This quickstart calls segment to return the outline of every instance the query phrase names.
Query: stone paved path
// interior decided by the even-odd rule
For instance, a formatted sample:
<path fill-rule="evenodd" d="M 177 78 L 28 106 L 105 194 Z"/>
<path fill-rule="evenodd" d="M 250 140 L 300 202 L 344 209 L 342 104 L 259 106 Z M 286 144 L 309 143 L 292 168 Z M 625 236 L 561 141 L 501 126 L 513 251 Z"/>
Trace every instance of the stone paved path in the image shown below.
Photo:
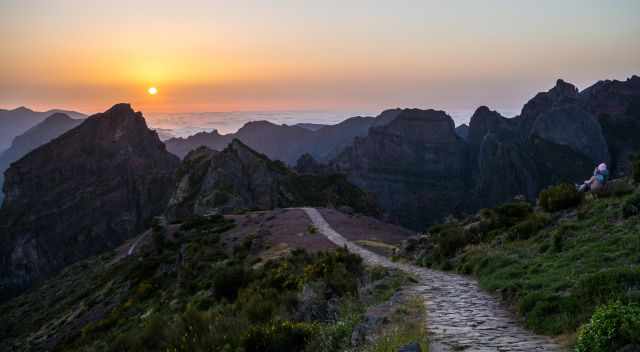
<path fill-rule="evenodd" d="M 480 289 L 475 281 L 461 276 L 432 270 L 411 265 L 396 263 L 352 243 L 331 228 L 319 211 L 313 208 L 303 208 L 318 231 L 338 246 L 345 246 L 352 252 L 359 254 L 367 263 L 399 269 L 413 274 L 420 282 L 413 290 L 424 298 L 427 310 L 428 330 L 431 346 L 430 352 L 453 351 L 558 351 L 564 350 L 547 337 L 536 335 L 522 328 L 511 314 L 498 303 L 496 299 Z"/>

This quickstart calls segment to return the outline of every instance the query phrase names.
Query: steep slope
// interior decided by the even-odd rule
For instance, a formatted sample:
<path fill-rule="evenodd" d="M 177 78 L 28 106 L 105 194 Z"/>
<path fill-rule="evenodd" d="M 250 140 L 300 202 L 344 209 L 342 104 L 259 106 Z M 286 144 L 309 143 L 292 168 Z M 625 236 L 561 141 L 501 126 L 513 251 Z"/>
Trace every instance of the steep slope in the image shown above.
<path fill-rule="evenodd" d="M 453 120 L 442 111 L 411 109 L 405 109 L 388 124 L 371 128 L 367 137 L 358 139 L 332 162 L 332 167 L 347 174 L 351 182 L 364 189 L 375 194 L 381 207 L 389 214 L 391 220 L 412 228 L 418 229 L 433 221 L 443 218 L 451 213 L 463 198 L 468 185 L 469 166 L 467 145 L 455 132 Z"/>
<path fill-rule="evenodd" d="M 614 128 L 606 127 L 611 119 L 598 119 L 589 106 L 591 99 L 586 97 L 595 93 L 585 94 L 583 98 L 577 88 L 559 79 L 553 88 L 546 92 L 541 92 L 524 105 L 521 115 L 511 119 L 507 119 L 485 107 L 478 108 L 471 121 L 468 141 L 470 145 L 474 170 L 475 190 L 473 199 L 469 204 L 468 210 L 476 210 L 481 207 L 493 206 L 510 199 L 516 195 L 524 195 L 530 200 L 534 200 L 540 190 L 549 185 L 561 182 L 580 182 L 590 175 L 595 165 L 602 162 L 609 163 L 612 158 L 609 149 L 609 145 L 623 144 L 617 149 L 625 149 L 628 153 L 634 147 L 627 147 L 632 143 L 615 138 Z"/>
<path fill-rule="evenodd" d="M 0 211 L 0 270 L 1 296 L 7 297 L 56 272 L 70 263 L 119 245 L 123 240 L 143 229 L 151 217 L 162 212 L 174 183 L 174 174 L 179 162 L 176 157 L 168 153 L 155 132 L 149 130 L 141 113 L 135 113 L 128 104 L 117 104 L 104 113 L 93 115 L 77 127 L 33 151 L 7 169 L 4 187 L 6 198 Z"/>
<path fill-rule="evenodd" d="M 10 148 L 0 154 L 0 185 L 4 183 L 4 173 L 11 163 L 19 159 L 36 148 L 48 142 L 80 124 L 83 120 L 73 119 L 63 113 L 55 113 L 48 117 L 42 122 L 31 128 L 24 133 L 16 137 L 13 141 Z M 4 194 L 0 191 L 0 205 L 1 205 Z"/>
<path fill-rule="evenodd" d="M 637 136 L 640 129 L 640 77 L 635 75 L 625 81 L 609 80 L 601 81 L 579 93 L 579 99 L 583 107 L 598 118 L 610 151 L 613 170 L 616 175 L 628 174 L 630 170 L 629 158 L 632 154 L 640 151 L 640 140 Z"/>
<path fill-rule="evenodd" d="M 353 348 L 351 335 L 357 330 L 358 345 L 370 339 L 372 326 L 357 329 L 359 321 L 366 321 L 366 309 L 394 298 L 386 304 L 407 311 L 394 295 L 402 286 L 411 284 L 407 276 L 392 270 L 365 267 L 359 257 L 335 246 L 316 231 L 302 210 L 280 210 L 225 217 L 219 216 L 193 218 L 180 224 L 167 225 L 159 222 L 139 240 L 134 253 L 127 255 L 128 245 L 76 263 L 35 289 L 0 305 L 0 350 L 13 352 L 32 351 L 235 351 L 260 352 L 341 351 Z M 422 316 L 424 305 L 415 305 L 410 308 Z M 424 320 L 415 323 L 424 329 Z M 370 221 L 361 217 L 353 222 Z"/>
<path fill-rule="evenodd" d="M 78 119 L 86 117 L 85 115 L 72 111 L 58 110 L 51 110 L 44 112 L 37 112 L 25 107 L 21 107 L 11 110 L 0 109 L 0 152 L 10 147 L 11 143 L 16 136 L 20 135 L 44 120 L 49 116 L 58 113 L 64 113 L 74 119 Z"/>
<path fill-rule="evenodd" d="M 401 254 L 424 266 L 454 271 L 475 276 L 482 288 L 489 290 L 514 307 L 527 326 L 534 331 L 550 335 L 564 334 L 570 338 L 582 324 L 587 323 L 598 306 L 636 304 L 640 303 L 640 263 L 638 259 L 640 224 L 640 189 L 630 185 L 625 179 L 617 179 L 608 196 L 580 198 L 571 185 L 550 189 L 541 199 L 554 199 L 553 206 L 534 207 L 524 202 L 510 202 L 491 209 L 487 208 L 472 216 L 432 226 L 425 234 L 409 240 L 405 243 Z M 628 315 L 629 323 L 615 324 L 616 318 L 600 321 L 607 324 L 607 333 L 598 337 L 613 344 L 600 349 L 604 351 L 621 351 L 626 344 L 636 346 L 640 339 L 637 333 L 640 323 L 637 313 Z"/>
<path fill-rule="evenodd" d="M 287 168 L 282 162 L 269 160 L 265 155 L 256 152 L 235 138 L 221 153 L 202 147 L 190 153 L 184 160 L 178 172 L 178 186 L 169 204 L 168 213 L 170 219 L 178 219 L 215 212 L 231 212 L 246 209 L 269 209 L 302 205 L 312 205 L 319 206 L 332 205 L 337 206 L 348 205 L 361 212 L 376 214 L 375 203 L 369 195 L 347 182 L 343 175 L 299 175 Z"/>

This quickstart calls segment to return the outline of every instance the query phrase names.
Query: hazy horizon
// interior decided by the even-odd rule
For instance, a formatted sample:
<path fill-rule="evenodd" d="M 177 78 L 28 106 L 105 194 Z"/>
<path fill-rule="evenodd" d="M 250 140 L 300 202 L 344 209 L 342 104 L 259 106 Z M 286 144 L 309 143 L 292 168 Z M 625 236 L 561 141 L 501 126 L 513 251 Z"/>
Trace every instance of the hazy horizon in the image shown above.
<path fill-rule="evenodd" d="M 254 111 L 327 110 L 332 111 L 379 111 L 391 107 L 430 107 L 447 111 L 471 110 L 483 104 L 495 109 L 517 109 L 537 92 L 550 88 L 558 77 L 573 83 L 582 89 L 600 79 L 624 79 L 640 71 L 640 22 L 636 20 L 640 9 L 639 1 L 540 1 L 514 2 L 499 0 L 476 2 L 411 1 L 373 5 L 360 1 L 338 2 L 286 1 L 275 4 L 261 2 L 183 1 L 178 5 L 168 1 L 117 1 L 90 4 L 74 0 L 61 0 L 48 2 L 11 0 L 0 3 L 0 33 L 3 39 L 3 54 L 0 58 L 0 106 L 29 106 L 43 111 L 56 106 L 90 112 L 101 111 L 115 102 L 127 101 L 143 112 Z M 157 87 L 157 95 L 147 94 L 149 87 Z"/>

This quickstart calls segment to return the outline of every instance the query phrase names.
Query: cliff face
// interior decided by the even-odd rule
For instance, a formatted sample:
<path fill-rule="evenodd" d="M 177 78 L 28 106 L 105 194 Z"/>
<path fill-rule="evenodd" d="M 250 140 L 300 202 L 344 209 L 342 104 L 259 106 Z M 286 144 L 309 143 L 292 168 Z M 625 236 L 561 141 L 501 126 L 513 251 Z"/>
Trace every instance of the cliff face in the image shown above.
<path fill-rule="evenodd" d="M 6 198 L 0 213 L 0 283 L 5 297 L 21 290 L 78 260 L 116 246 L 145 227 L 148 220 L 163 211 L 174 182 L 174 174 L 179 162 L 178 158 L 168 153 L 154 131 L 149 130 L 142 115 L 134 112 L 128 104 L 118 104 L 106 112 L 91 116 L 79 126 L 33 151 L 12 165 L 6 172 L 4 188 Z"/>
<path fill-rule="evenodd" d="M 595 165 L 604 162 L 610 165 L 615 175 L 628 171 L 628 156 L 635 150 L 640 150 L 640 141 L 634 137 L 640 130 L 640 115 L 634 110 L 635 102 L 640 102 L 640 78 L 634 77 L 624 82 L 616 81 L 600 82 L 580 93 L 576 87 L 559 79 L 551 90 L 538 94 L 523 106 L 521 115 L 512 119 L 505 119 L 485 108 L 479 108 L 472 120 L 469 133 L 469 143 L 472 150 L 476 184 L 472 208 L 491 206 L 508 200 L 515 195 L 521 194 L 533 201 L 538 192 L 549 185 L 561 182 L 579 182 L 589 177 Z"/>
<path fill-rule="evenodd" d="M 330 174 L 322 175 L 298 174 L 287 168 L 282 162 L 269 160 L 265 155 L 256 152 L 235 138 L 224 150 L 219 152 L 202 147 L 189 153 L 185 158 L 178 172 L 178 185 L 169 203 L 168 212 L 169 219 L 180 219 L 195 215 L 202 215 L 215 212 L 224 213 L 247 209 L 258 209 L 263 210 L 281 207 L 302 206 L 349 206 L 363 213 L 373 214 L 377 212 L 373 198 L 347 181 L 343 175 Z"/>
<path fill-rule="evenodd" d="M 387 212 L 391 220 L 415 228 L 420 228 L 433 221 L 443 218 L 459 205 L 468 186 L 469 163 L 467 145 L 455 132 L 453 120 L 442 111 L 429 110 L 407 109 L 402 111 L 394 120 L 383 126 L 371 128 L 367 137 L 357 139 L 352 147 L 346 149 L 332 164 L 333 168 L 348 175 L 351 181 L 362 188 L 375 194 L 381 207 Z"/>
<path fill-rule="evenodd" d="M 583 107 L 597 118 L 602 128 L 610 153 L 615 175 L 629 174 L 630 170 L 629 156 L 640 151 L 640 138 L 637 137 L 640 130 L 640 77 L 634 76 L 624 81 L 608 80 L 599 82 L 579 93 L 579 99 Z"/>

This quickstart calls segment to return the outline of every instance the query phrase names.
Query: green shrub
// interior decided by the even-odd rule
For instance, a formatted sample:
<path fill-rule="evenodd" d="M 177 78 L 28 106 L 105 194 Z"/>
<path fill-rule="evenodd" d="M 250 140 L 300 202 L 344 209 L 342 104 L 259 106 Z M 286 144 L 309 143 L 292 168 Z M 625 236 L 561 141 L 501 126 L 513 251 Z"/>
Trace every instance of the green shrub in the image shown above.
<path fill-rule="evenodd" d="M 612 300 L 626 301 L 634 298 L 629 295 L 634 291 L 640 290 L 640 269 L 611 269 L 588 275 L 581 279 L 576 285 L 574 289 L 575 295 L 583 302 L 594 305 L 603 304 Z"/>
<path fill-rule="evenodd" d="M 559 231 L 555 231 L 552 236 L 552 247 L 553 251 L 557 253 L 562 251 L 563 247 L 563 233 Z"/>
<path fill-rule="evenodd" d="M 549 223 L 549 219 L 545 216 L 540 214 L 531 214 L 523 221 L 517 224 L 512 228 L 510 236 L 511 239 L 524 240 L 528 239 L 536 234 Z"/>
<path fill-rule="evenodd" d="M 246 280 L 246 273 L 244 268 L 240 265 L 232 265 L 218 272 L 215 277 L 214 282 L 215 294 L 217 298 L 225 298 L 230 301 L 233 301 L 236 297 L 240 288 L 244 287 Z"/>
<path fill-rule="evenodd" d="M 623 205 L 622 210 L 623 217 L 626 218 L 640 214 L 640 192 L 636 192 L 631 197 L 627 199 Z"/>
<path fill-rule="evenodd" d="M 589 323 L 579 330 L 576 351 L 581 352 L 602 352 L 617 351 L 626 346 L 640 345 L 640 305 L 632 304 L 626 305 L 619 302 L 599 307 L 594 313 Z"/>
<path fill-rule="evenodd" d="M 539 333 L 550 334 L 554 335 L 562 332 L 568 327 L 577 326 L 577 317 L 579 309 L 578 303 L 575 297 L 571 296 L 552 295 L 538 292 L 534 292 L 526 296 L 520 300 L 518 307 L 519 313 L 525 316 L 527 326 Z"/>
<path fill-rule="evenodd" d="M 495 208 L 495 212 L 497 213 L 497 225 L 500 227 L 510 227 L 523 220 L 527 218 L 531 214 L 533 210 L 530 204 L 526 202 L 513 202 L 509 203 L 506 203 Z"/>
<path fill-rule="evenodd" d="M 245 352 L 285 352 L 287 351 L 296 352 L 304 350 L 310 339 L 314 336 L 318 329 L 315 324 L 284 321 L 275 321 L 268 324 L 262 325 L 255 325 L 250 327 L 243 342 Z"/>
<path fill-rule="evenodd" d="M 637 184 L 640 183 L 640 154 L 633 156 L 631 163 L 632 167 L 632 178 L 633 182 Z"/>
<path fill-rule="evenodd" d="M 357 294 L 358 281 L 364 272 L 364 266 L 361 257 L 348 251 L 342 247 L 333 252 L 322 252 L 318 254 L 318 259 L 312 264 L 306 266 L 304 270 L 304 281 L 322 280 L 330 291 L 337 296 L 353 295 Z"/>
<path fill-rule="evenodd" d="M 549 187 L 541 192 L 539 196 L 539 202 L 541 207 L 548 212 L 553 212 L 574 207 L 580 204 L 582 200 L 582 194 L 578 192 L 575 186 L 570 184 L 560 184 L 558 185 Z"/>

